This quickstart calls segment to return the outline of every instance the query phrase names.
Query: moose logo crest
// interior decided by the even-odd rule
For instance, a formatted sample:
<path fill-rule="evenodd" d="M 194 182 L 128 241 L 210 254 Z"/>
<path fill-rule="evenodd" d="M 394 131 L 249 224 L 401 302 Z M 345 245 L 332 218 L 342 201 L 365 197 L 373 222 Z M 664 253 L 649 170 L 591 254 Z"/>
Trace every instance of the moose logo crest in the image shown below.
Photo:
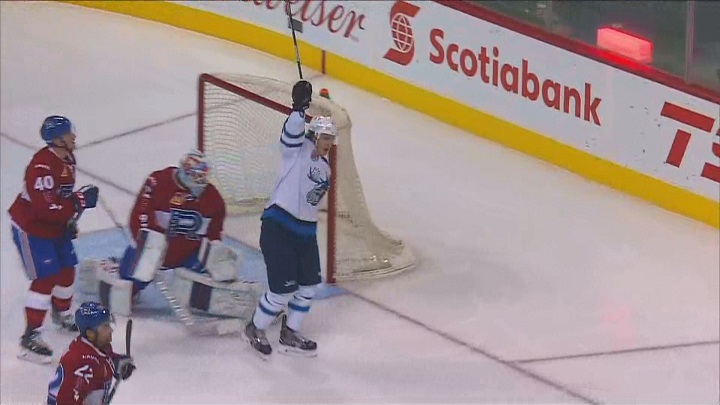
<path fill-rule="evenodd" d="M 307 193 L 306 198 L 307 203 L 312 206 L 316 206 L 325 194 L 329 188 L 329 181 L 328 177 L 323 178 L 322 171 L 316 167 L 312 167 L 308 174 L 308 178 L 316 185 Z"/>

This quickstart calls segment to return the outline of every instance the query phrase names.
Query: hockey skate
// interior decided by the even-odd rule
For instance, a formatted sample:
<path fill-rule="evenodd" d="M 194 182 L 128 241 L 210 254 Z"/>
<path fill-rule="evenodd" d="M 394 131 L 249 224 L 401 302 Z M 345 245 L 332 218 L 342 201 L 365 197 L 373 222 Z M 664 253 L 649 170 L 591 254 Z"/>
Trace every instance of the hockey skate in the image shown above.
<path fill-rule="evenodd" d="M 243 334 L 243 338 L 263 359 L 267 359 L 272 352 L 272 348 L 269 343 L 266 336 L 265 331 L 261 330 L 256 327 L 251 319 L 246 326 Z"/>
<path fill-rule="evenodd" d="M 21 350 L 17 357 L 20 359 L 40 364 L 48 364 L 52 362 L 53 351 L 47 343 L 42 340 L 39 329 L 27 329 L 25 333 L 22 335 L 20 343 Z"/>
<path fill-rule="evenodd" d="M 305 357 L 315 357 L 317 354 L 317 343 L 303 336 L 303 335 L 287 326 L 287 315 L 283 314 L 282 317 L 282 325 L 279 342 L 281 346 L 281 352 L 290 355 L 297 355 Z"/>
<path fill-rule="evenodd" d="M 78 332 L 79 330 L 75 322 L 74 318 L 74 314 L 69 310 L 62 313 L 53 308 L 52 311 L 52 320 L 57 329 L 67 332 Z"/>

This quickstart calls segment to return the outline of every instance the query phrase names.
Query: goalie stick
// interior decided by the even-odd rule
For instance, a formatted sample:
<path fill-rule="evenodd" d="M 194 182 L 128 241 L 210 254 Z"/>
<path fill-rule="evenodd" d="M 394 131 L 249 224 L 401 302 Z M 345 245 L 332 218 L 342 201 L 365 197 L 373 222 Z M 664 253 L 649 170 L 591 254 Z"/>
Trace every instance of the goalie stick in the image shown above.
<path fill-rule="evenodd" d="M 173 312 L 190 332 L 197 335 L 223 335 L 240 332 L 243 328 L 241 322 L 233 319 L 217 320 L 198 322 L 195 318 L 178 300 L 172 293 L 168 287 L 164 275 L 162 271 L 157 271 L 155 278 L 155 284 L 163 297 L 170 306 Z M 117 219 L 113 211 L 105 200 L 99 196 L 99 200 L 100 204 L 107 213 L 115 226 L 120 229 L 128 244 L 132 244 L 132 239 L 127 233 L 124 228 Z"/>
<path fill-rule="evenodd" d="M 132 318 L 130 318 L 126 325 L 125 341 L 126 347 L 126 355 L 131 357 L 131 341 L 133 322 Z M 109 405 L 111 402 L 122 380 L 118 376 L 114 385 L 108 396 L 106 401 L 104 401 L 103 405 Z"/>

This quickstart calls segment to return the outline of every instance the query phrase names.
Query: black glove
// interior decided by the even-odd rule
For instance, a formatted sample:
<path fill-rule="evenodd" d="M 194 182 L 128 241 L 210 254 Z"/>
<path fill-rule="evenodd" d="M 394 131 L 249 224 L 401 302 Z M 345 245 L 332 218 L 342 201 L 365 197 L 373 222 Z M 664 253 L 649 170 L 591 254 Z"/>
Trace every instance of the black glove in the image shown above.
<path fill-rule="evenodd" d="M 97 186 L 91 185 L 86 185 L 81 188 L 77 191 L 72 194 L 72 198 L 75 204 L 76 212 L 82 212 L 84 209 L 96 207 L 98 198 L 99 190 Z"/>
<path fill-rule="evenodd" d="M 113 360 L 114 365 L 116 374 L 118 379 L 124 380 L 128 379 L 136 368 L 133 361 L 132 357 L 125 355 L 117 355 Z"/>
<path fill-rule="evenodd" d="M 295 111 L 304 111 L 308 109 L 312 100 L 312 86 L 310 82 L 303 80 L 299 80 L 294 86 L 292 90 L 292 96 L 293 104 L 292 109 Z"/>

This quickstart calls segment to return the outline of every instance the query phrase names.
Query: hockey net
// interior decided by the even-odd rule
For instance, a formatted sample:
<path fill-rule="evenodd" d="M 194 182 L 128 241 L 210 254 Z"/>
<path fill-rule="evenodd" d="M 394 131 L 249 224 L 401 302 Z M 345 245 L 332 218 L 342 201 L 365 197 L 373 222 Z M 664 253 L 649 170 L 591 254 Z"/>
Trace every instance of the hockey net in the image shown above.
<path fill-rule="evenodd" d="M 198 148 L 205 152 L 213 166 L 212 181 L 224 197 L 228 212 L 225 228 L 225 234 L 254 249 L 259 249 L 260 217 L 272 193 L 280 163 L 279 137 L 284 121 L 290 112 L 291 84 L 264 77 L 235 74 L 202 74 L 199 79 L 198 110 Z M 330 155 L 332 173 L 330 189 L 322 201 L 318 229 L 318 237 L 326 282 L 375 278 L 400 272 L 414 267 L 416 259 L 408 247 L 401 241 L 385 233 L 374 224 L 367 206 L 353 156 L 350 118 L 345 110 L 335 103 L 315 94 L 308 115 L 331 115 L 337 124 L 339 135 Z"/>

